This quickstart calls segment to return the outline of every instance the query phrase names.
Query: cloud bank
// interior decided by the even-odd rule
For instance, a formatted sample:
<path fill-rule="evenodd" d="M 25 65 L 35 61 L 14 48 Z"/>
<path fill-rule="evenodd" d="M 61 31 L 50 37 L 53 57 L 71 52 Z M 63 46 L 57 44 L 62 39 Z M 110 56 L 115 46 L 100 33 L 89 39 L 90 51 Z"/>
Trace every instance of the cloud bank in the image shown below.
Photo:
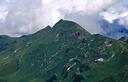
<path fill-rule="evenodd" d="M 48 25 L 49 25 L 53 26 L 57 21 L 63 18 L 63 19 L 67 19 L 72 20 L 77 22 L 87 30 L 92 33 L 95 33 L 108 34 L 104 28 L 103 22 L 101 25 L 101 20 L 104 21 L 108 21 L 108 24 L 116 23 L 113 21 L 118 20 L 117 23 L 123 27 L 119 27 L 121 28 L 125 28 L 125 30 L 128 30 L 128 1 L 126 0 L 121 0 L 123 1 L 117 0 L 105 0 L 107 1 L 101 0 L 58 0 L 59 1 L 53 0 L 1 0 L 0 3 L 0 35 L 4 34 L 12 36 L 19 36 L 27 34 L 33 33 L 43 28 Z M 112 32 L 110 29 L 110 27 L 107 27 L 107 31 Z M 115 32 L 115 33 L 119 33 L 119 32 L 118 28 Z M 111 37 L 116 37 L 112 35 L 111 35 Z M 125 34 L 120 34 L 123 35 Z"/>
<path fill-rule="evenodd" d="M 128 36 L 128 1 L 126 0 L 120 0 L 122 1 L 117 1 L 116 3 L 109 7 L 104 11 L 100 13 L 100 15 L 104 20 L 108 22 L 107 26 L 108 24 L 109 26 L 105 27 L 107 28 L 103 27 L 109 31 L 104 30 L 106 31 L 103 33 L 107 33 L 110 37 L 115 38 L 119 38 L 123 36 Z"/>

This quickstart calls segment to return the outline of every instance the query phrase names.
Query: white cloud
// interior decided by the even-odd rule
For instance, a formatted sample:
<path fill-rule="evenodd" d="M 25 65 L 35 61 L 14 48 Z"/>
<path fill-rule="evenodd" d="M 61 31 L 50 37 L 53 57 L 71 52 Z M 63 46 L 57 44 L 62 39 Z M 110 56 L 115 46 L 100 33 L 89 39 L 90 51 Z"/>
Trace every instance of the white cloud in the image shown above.
<path fill-rule="evenodd" d="M 2 24 L 5 20 L 8 13 L 6 6 L 2 5 L 0 5 L 0 22 L 2 22 Z"/>
<path fill-rule="evenodd" d="M 106 20 L 111 23 L 113 23 L 115 20 L 120 19 L 126 19 L 124 18 L 128 17 L 128 10 L 121 13 L 120 12 L 111 10 L 111 12 L 106 11 L 101 13 L 100 12 L 100 16 L 101 16 Z"/>
<path fill-rule="evenodd" d="M 18 36 L 35 32 L 40 29 L 45 27 L 45 26 L 49 25 L 53 26 L 58 20 L 62 18 L 72 20 L 77 22 L 90 32 L 93 33 L 100 33 L 103 31 L 101 27 L 100 26 L 99 20 L 103 18 L 101 17 L 102 15 L 104 19 L 105 19 L 112 23 L 113 21 L 120 18 L 120 19 L 119 23 L 125 25 L 123 24 L 127 25 L 127 19 L 126 17 L 127 13 L 125 13 L 127 9 L 124 5 L 128 1 L 124 0 L 122 2 L 119 0 L 83 0 L 49 0 L 1 0 L 0 3 L 0 29 L 2 29 L 0 32 L 2 34 L 7 34 L 13 36 Z M 3 8 L 1 8 L 1 4 Z M 123 9 L 123 13 L 121 13 L 122 11 Z M 104 11 L 104 12 L 101 11 L 105 10 Z M 100 16 L 99 13 L 101 13 Z M 121 10 L 120 8 L 121 6 Z"/>
<path fill-rule="evenodd" d="M 116 1 L 118 0 L 109 0 L 105 1 L 105 4 L 103 0 L 91 0 L 93 1 L 87 0 L 57 0 L 59 1 L 51 0 L 42 0 L 42 5 L 41 10 L 39 7 L 39 11 L 42 11 L 40 12 L 36 12 L 38 13 L 36 19 L 37 17 L 37 21 L 35 22 L 40 23 L 37 25 L 41 25 L 41 23 L 45 25 L 49 25 L 48 24 L 52 26 L 53 25 L 60 19 L 62 18 L 72 20 L 77 22 L 87 29 L 89 32 L 94 33 L 100 33 L 102 30 L 98 24 L 97 25 L 97 20 L 95 20 L 95 16 L 101 11 L 108 6 L 112 4 Z M 71 15 L 77 14 L 76 13 L 78 14 L 75 17 Z M 85 24 L 82 22 L 83 21 L 85 21 Z M 80 21 L 81 19 L 82 21 Z"/>
<path fill-rule="evenodd" d="M 128 14 L 128 1 L 127 0 L 123 0 L 121 1 L 117 1 L 119 2 L 111 6 L 105 11 L 104 10 L 101 14 L 100 12 L 100 16 L 101 16 L 106 20 L 111 23 L 112 23 L 116 20 L 119 20 L 119 23 L 122 25 L 126 26 L 128 21 L 127 22 Z"/>

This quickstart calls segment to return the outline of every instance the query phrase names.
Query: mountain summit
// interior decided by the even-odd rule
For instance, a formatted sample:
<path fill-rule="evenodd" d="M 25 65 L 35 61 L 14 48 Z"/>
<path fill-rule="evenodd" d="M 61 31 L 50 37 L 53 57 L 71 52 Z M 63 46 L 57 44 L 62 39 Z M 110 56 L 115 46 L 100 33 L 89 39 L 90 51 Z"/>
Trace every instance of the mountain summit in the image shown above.
<path fill-rule="evenodd" d="M 91 34 L 76 23 L 71 21 L 65 20 L 64 21 L 63 19 L 58 22 L 52 27 L 48 26 L 45 28 L 33 34 L 17 38 L 5 37 L 0 37 L 0 82 L 128 82 L 128 45 L 124 43 L 119 40 L 114 40 L 110 38 L 108 38 L 98 34 L 94 35 Z"/>

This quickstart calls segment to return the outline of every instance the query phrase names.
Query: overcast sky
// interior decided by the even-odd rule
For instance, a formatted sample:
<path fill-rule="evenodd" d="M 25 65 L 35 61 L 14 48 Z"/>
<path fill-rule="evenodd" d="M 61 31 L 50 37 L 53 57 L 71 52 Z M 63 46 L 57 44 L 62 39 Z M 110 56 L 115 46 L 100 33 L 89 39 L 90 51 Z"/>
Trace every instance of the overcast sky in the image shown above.
<path fill-rule="evenodd" d="M 114 38 L 119 38 L 119 37 L 124 35 L 128 35 L 128 0 L 0 0 L 0 35 L 20 36 L 23 35 L 33 33 L 43 28 L 48 25 L 52 26 L 58 21 L 63 18 L 64 19 L 72 20 L 76 22 L 82 26 L 87 30 L 92 33 L 99 33 Z"/>

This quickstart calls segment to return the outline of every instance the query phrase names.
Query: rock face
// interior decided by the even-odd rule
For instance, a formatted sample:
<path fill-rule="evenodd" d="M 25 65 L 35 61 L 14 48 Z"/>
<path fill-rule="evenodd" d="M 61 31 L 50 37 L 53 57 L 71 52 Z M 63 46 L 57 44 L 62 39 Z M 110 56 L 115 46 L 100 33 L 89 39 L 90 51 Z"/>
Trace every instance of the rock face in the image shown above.
<path fill-rule="evenodd" d="M 74 22 L 66 20 L 61 20 L 58 22 L 52 27 L 47 26 L 47 27 L 34 34 L 29 35 L 18 38 L 13 38 L 5 36 L 1 36 L 0 39 L 0 82 L 128 82 L 128 45 L 118 40 L 114 40 L 103 36 L 98 34 L 96 35 L 92 35 L 84 29 L 81 26 Z"/>

